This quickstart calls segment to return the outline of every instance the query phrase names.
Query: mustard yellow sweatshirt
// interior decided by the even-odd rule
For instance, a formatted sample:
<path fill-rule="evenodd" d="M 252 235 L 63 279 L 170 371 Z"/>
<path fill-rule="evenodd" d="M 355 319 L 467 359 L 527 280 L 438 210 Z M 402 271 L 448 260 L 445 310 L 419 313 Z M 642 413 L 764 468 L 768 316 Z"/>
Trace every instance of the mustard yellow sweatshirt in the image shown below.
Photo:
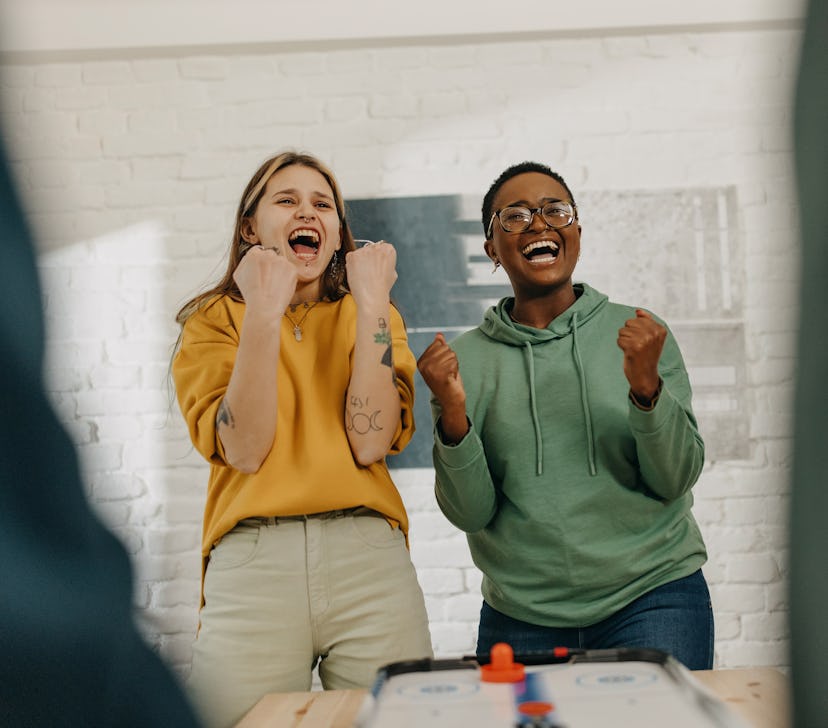
<path fill-rule="evenodd" d="M 355 462 L 346 435 L 344 420 L 346 394 L 352 370 L 356 328 L 356 304 L 350 294 L 335 302 L 320 302 L 310 310 L 302 325 L 302 341 L 298 342 L 286 317 L 282 320 L 280 358 L 276 372 L 278 387 L 278 417 L 274 445 L 256 474 L 245 474 L 228 465 L 215 425 L 217 410 L 231 378 L 246 305 L 222 295 L 191 316 L 184 326 L 181 343 L 172 366 L 178 401 L 195 447 L 210 464 L 202 543 L 203 570 L 212 547 L 239 521 L 247 517 L 300 515 L 359 506 L 375 509 L 407 534 L 408 521 L 404 505 L 383 460 L 366 467 Z M 409 443 L 414 431 L 413 412 L 415 359 L 409 348 L 402 318 L 392 305 L 391 324 L 393 359 L 402 410 L 389 454 L 398 453 Z"/>

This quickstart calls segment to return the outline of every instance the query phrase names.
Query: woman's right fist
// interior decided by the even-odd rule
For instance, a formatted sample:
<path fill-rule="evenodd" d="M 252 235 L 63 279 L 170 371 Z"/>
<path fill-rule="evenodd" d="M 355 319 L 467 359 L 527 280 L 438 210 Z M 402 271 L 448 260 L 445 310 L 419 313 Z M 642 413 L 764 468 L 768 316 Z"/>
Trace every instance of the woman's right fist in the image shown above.
<path fill-rule="evenodd" d="M 233 276 L 247 306 L 266 311 L 274 311 L 281 317 L 296 291 L 297 277 L 296 267 L 276 248 L 264 248 L 259 244 L 250 248 L 234 271 Z"/>

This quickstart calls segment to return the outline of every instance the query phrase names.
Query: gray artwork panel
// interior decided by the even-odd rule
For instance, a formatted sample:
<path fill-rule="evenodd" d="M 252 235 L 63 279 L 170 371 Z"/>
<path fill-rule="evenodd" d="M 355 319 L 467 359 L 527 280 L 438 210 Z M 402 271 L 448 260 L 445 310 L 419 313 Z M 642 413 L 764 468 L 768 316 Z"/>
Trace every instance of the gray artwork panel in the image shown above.
<path fill-rule="evenodd" d="M 582 229 L 582 256 L 575 274 L 618 302 L 649 308 L 668 322 L 683 351 L 694 392 L 694 406 L 710 461 L 749 458 L 748 417 L 746 399 L 741 240 L 735 225 L 735 194 L 732 188 L 695 189 L 624 192 L 607 191 L 584 193 L 577 198 Z M 396 245 L 399 278 L 391 294 L 405 319 L 412 351 L 418 357 L 440 330 L 450 339 L 480 323 L 485 309 L 512 291 L 502 270 L 492 274 L 492 265 L 483 250 L 483 235 L 478 199 L 463 195 L 349 200 L 348 217 L 356 238 L 384 239 Z M 417 373 L 415 411 L 417 431 L 406 451 L 388 460 L 391 468 L 431 467 L 432 432 L 428 388 Z"/>

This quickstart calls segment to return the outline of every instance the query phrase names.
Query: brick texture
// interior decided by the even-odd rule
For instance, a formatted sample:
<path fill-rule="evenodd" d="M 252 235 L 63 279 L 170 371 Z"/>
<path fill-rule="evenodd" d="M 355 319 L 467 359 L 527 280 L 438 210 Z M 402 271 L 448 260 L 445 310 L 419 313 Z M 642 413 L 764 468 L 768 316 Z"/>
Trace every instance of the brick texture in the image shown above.
<path fill-rule="evenodd" d="M 481 193 L 505 165 L 528 158 L 545 161 L 564 173 L 575 191 L 734 186 L 743 247 L 750 454 L 745 460 L 709 463 L 696 490 L 696 510 L 711 556 L 707 567 L 718 624 L 716 666 L 788 665 L 786 532 L 797 264 L 797 235 L 788 122 L 799 35 L 794 29 L 750 29 L 703 33 L 687 28 L 652 36 L 587 37 L 409 45 L 275 53 L 198 56 L 18 63 L 0 69 L 0 119 L 38 244 L 48 331 L 47 382 L 56 408 L 78 445 L 91 501 L 125 544 L 136 567 L 136 610 L 148 639 L 180 674 L 186 675 L 197 621 L 200 531 L 207 467 L 190 445 L 166 372 L 177 331 L 173 316 L 182 301 L 220 273 L 236 202 L 248 175 L 264 157 L 284 147 L 303 148 L 331 162 L 348 197 Z M 411 552 L 425 590 L 437 655 L 455 655 L 473 651 L 481 582 L 462 536 L 444 521 L 433 500 L 433 471 L 421 469 L 394 473 L 412 518 Z"/>

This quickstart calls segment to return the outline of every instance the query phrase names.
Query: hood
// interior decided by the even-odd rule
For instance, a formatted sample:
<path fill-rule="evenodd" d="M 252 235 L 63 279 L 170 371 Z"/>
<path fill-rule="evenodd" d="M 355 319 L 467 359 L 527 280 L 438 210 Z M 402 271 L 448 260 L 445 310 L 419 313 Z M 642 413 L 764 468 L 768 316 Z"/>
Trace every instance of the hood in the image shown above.
<path fill-rule="evenodd" d="M 597 475 L 597 468 L 591 411 L 589 407 L 588 390 L 585 373 L 578 344 L 578 329 L 598 313 L 608 303 L 608 297 L 584 283 L 576 283 L 574 287 L 577 298 L 574 304 L 556 318 L 544 329 L 536 329 L 514 322 L 509 314 L 514 304 L 514 297 L 505 297 L 486 311 L 483 322 L 479 328 L 488 337 L 500 343 L 523 348 L 530 393 L 530 407 L 535 435 L 536 455 L 536 472 L 540 477 L 543 473 L 543 434 L 538 415 L 533 346 L 570 336 L 574 362 L 580 385 L 580 397 L 584 418 L 584 425 L 587 444 L 587 468 L 592 476 Z"/>
<path fill-rule="evenodd" d="M 608 297 L 584 283 L 575 283 L 574 287 L 577 298 L 574 304 L 557 317 L 544 329 L 536 329 L 514 322 L 509 315 L 514 305 L 514 297 L 505 297 L 485 312 L 484 319 L 479 328 L 488 337 L 501 343 L 516 346 L 532 345 L 566 337 L 572 333 L 575 328 L 582 326 L 606 305 Z"/>

